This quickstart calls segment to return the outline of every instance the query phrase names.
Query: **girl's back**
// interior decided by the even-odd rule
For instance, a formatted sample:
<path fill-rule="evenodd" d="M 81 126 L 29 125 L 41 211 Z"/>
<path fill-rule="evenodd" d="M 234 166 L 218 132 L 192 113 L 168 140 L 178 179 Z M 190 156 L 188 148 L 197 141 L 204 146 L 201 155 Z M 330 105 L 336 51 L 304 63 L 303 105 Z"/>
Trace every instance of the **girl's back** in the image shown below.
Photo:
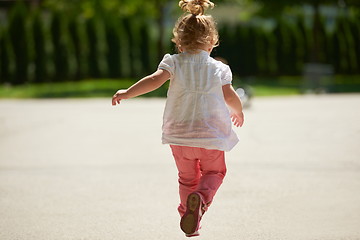
<path fill-rule="evenodd" d="M 230 84 L 232 78 L 230 68 L 226 65 L 219 61 L 214 60 L 207 51 L 201 51 L 196 54 L 184 53 L 172 55 L 167 54 L 159 66 L 160 69 L 164 69 L 171 73 L 170 85 L 169 89 L 167 102 L 164 114 L 163 135 L 163 143 L 177 144 L 207 148 L 230 150 L 238 141 L 236 136 L 231 127 L 230 114 L 226 106 L 222 90 L 223 85 Z"/>

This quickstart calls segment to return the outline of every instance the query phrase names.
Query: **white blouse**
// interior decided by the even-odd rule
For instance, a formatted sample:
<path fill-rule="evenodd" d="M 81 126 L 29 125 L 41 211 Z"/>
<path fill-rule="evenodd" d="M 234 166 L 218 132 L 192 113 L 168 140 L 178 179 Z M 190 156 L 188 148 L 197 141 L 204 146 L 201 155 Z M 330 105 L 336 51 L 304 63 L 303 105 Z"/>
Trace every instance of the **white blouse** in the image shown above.
<path fill-rule="evenodd" d="M 166 54 L 159 65 L 159 69 L 163 69 L 167 71 L 171 74 L 168 96 L 164 112 L 163 121 L 163 125 L 162 144 L 168 144 L 197 147 L 209 149 L 215 149 L 225 151 L 229 151 L 238 143 L 238 138 L 233 130 L 229 111 L 226 105 L 223 94 L 222 85 L 231 84 L 232 78 L 232 74 L 229 66 L 210 57 L 208 52 L 202 51 L 197 54 L 182 53 L 172 55 Z"/>

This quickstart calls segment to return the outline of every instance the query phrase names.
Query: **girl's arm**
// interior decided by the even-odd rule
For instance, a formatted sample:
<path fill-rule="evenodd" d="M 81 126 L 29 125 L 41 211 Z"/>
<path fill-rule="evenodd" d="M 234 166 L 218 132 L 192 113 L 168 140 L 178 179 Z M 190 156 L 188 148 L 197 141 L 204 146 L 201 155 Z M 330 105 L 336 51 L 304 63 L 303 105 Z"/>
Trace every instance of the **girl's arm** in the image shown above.
<path fill-rule="evenodd" d="M 112 105 L 120 104 L 120 100 L 132 98 L 155 90 L 161 86 L 169 79 L 170 79 L 170 73 L 167 71 L 162 69 L 158 69 L 157 71 L 150 75 L 143 78 L 133 85 L 127 89 L 118 90 L 113 96 L 112 99 Z"/>
<path fill-rule="evenodd" d="M 227 84 L 222 87 L 222 88 L 226 104 L 228 105 L 231 111 L 231 117 L 232 121 L 236 127 L 240 127 L 243 125 L 244 119 L 244 115 L 242 111 L 242 106 L 241 101 L 238 95 L 235 91 L 231 84 Z"/>

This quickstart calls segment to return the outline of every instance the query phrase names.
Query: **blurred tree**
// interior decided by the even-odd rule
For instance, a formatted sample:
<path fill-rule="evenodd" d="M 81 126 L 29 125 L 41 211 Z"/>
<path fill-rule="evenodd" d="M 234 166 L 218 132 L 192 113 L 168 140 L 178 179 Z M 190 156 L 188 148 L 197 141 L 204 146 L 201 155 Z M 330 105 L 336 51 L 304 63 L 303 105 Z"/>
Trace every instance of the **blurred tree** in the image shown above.
<path fill-rule="evenodd" d="M 34 55 L 35 71 L 34 82 L 41 82 L 45 81 L 46 77 L 46 61 L 45 42 L 43 28 L 43 22 L 41 18 L 41 14 L 39 11 L 35 11 L 34 15 L 33 16 L 33 22 L 32 26 L 34 47 Z"/>
<path fill-rule="evenodd" d="M 12 60 L 9 41 L 8 36 L 6 33 L 7 29 L 5 28 L 1 28 L 0 31 L 0 83 L 10 82 L 11 78 L 11 66 Z"/>
<path fill-rule="evenodd" d="M 347 20 L 347 19 L 343 17 L 339 17 L 338 21 L 337 21 L 335 41 L 336 47 L 338 52 L 336 57 L 338 57 L 340 61 L 338 66 L 337 64 L 338 71 L 342 73 L 356 73 L 358 69 L 359 65 L 357 61 L 357 57 L 356 55 L 357 49 L 356 45 L 360 42 L 355 43 L 355 38 L 351 29 L 351 22 Z"/>
<path fill-rule="evenodd" d="M 10 37 L 10 41 L 11 41 L 15 59 L 15 72 L 14 79 L 12 79 L 12 84 L 21 84 L 27 82 L 28 78 L 28 67 L 29 63 L 27 37 L 26 25 L 28 13 L 27 9 L 23 2 L 18 1 L 12 10 L 10 14 L 9 33 Z"/>
<path fill-rule="evenodd" d="M 55 73 L 54 78 L 56 81 L 63 80 L 67 79 L 69 74 L 69 61 L 68 57 L 69 53 L 69 49 L 67 47 L 67 41 L 64 23 L 65 18 L 63 17 L 62 12 L 55 11 L 51 23 L 51 33 L 54 52 L 53 51 L 54 57 Z"/>
<path fill-rule="evenodd" d="M 227 64 L 229 64 L 231 68 L 237 71 L 239 66 L 238 62 L 241 58 L 239 53 L 241 53 L 241 47 L 243 46 L 236 42 L 237 33 L 239 33 L 233 29 L 232 26 L 226 25 L 224 25 L 219 28 L 219 34 L 220 38 L 219 41 L 220 43 L 218 47 L 214 49 L 213 53 L 211 54 L 217 57 L 223 58 L 225 59 Z"/>
<path fill-rule="evenodd" d="M 140 47 L 141 55 L 141 61 L 143 66 L 144 74 L 148 73 L 154 70 L 155 69 L 151 68 L 150 58 L 151 50 L 151 46 L 152 40 L 149 32 L 150 26 L 145 21 L 142 25 L 141 23 L 140 32 L 140 38 L 142 39 L 142 43 Z"/>
<path fill-rule="evenodd" d="M 263 9 L 262 13 L 266 15 L 279 16 L 287 6 L 297 6 L 306 4 L 311 5 L 314 13 L 313 15 L 312 38 L 312 44 L 310 57 L 308 60 L 312 62 L 321 62 L 321 45 L 322 31 L 323 31 L 321 22 L 320 11 L 320 5 L 331 5 L 341 7 L 345 7 L 349 6 L 360 7 L 360 0 L 279 0 L 275 1 L 269 0 L 253 0 L 263 5 Z"/>
<path fill-rule="evenodd" d="M 117 25 L 115 27 L 113 20 L 105 25 L 105 30 L 106 38 L 108 49 L 107 54 L 107 58 L 109 73 L 109 77 L 115 78 L 120 76 L 120 42 Z"/>
<path fill-rule="evenodd" d="M 360 71 L 360 66 L 359 68 L 360 63 L 360 23 L 359 18 L 353 18 L 351 22 L 351 28 L 352 34 L 354 37 L 354 46 L 355 44 L 354 52 L 356 55 L 355 62 L 356 60 L 355 67 L 356 71 L 359 75 Z"/>
<path fill-rule="evenodd" d="M 74 49 L 74 55 L 75 63 L 76 67 L 74 73 L 74 78 L 78 80 L 82 78 L 83 74 L 82 67 L 82 58 L 81 60 L 82 52 L 82 47 L 80 46 L 84 45 L 83 39 L 80 39 L 79 29 L 78 29 L 80 24 L 76 16 L 71 16 L 69 19 L 68 29 L 69 31 L 69 38 L 72 42 Z"/>
<path fill-rule="evenodd" d="M 83 56 L 84 54 L 84 46 L 87 46 L 86 43 L 83 38 L 80 30 L 79 29 L 81 25 L 83 27 L 80 22 L 76 16 L 72 16 L 69 20 L 68 31 L 69 29 L 69 36 L 73 44 L 74 50 L 75 65 L 76 65 L 74 74 L 74 78 L 78 80 L 86 76 L 84 68 L 85 62 L 86 62 Z"/>
<path fill-rule="evenodd" d="M 158 60 L 160 61 L 163 56 L 165 49 L 164 43 L 165 27 L 165 9 L 167 5 L 170 1 L 168 0 L 156 0 L 154 1 L 155 5 L 154 8 L 155 16 L 157 20 L 157 26 L 159 33 L 158 44 Z"/>
<path fill-rule="evenodd" d="M 158 51 L 157 57 L 160 62 L 165 52 L 165 22 L 167 14 L 170 8 L 178 3 L 177 1 L 165 0 L 144 1 L 140 0 L 124 0 L 122 4 L 128 7 L 122 11 L 128 14 L 132 12 L 134 14 L 131 16 L 137 16 L 146 20 L 148 18 L 154 18 L 156 23 L 157 33 L 158 31 L 157 46 Z"/>
<path fill-rule="evenodd" d="M 43 0 L 43 6 L 67 12 L 76 12 L 84 15 L 87 17 L 91 17 L 95 15 L 102 17 L 109 14 L 123 18 L 131 17 L 132 18 L 137 18 L 146 20 L 155 19 L 158 36 L 157 44 L 158 54 L 158 58 L 162 59 L 165 49 L 165 44 L 164 40 L 165 36 L 165 17 L 170 7 L 168 7 L 177 4 L 177 1 L 165 0 L 144 1 L 142 0 L 77 0 L 69 1 L 47 0 Z"/>
<path fill-rule="evenodd" d="M 88 57 L 89 61 L 89 73 L 90 77 L 97 78 L 99 78 L 101 74 L 100 75 L 100 70 L 98 52 L 99 46 L 98 48 L 99 43 L 97 31 L 98 31 L 97 23 L 96 19 L 92 18 L 91 18 L 87 20 L 86 25 L 86 29 L 88 41 L 89 53 Z"/>

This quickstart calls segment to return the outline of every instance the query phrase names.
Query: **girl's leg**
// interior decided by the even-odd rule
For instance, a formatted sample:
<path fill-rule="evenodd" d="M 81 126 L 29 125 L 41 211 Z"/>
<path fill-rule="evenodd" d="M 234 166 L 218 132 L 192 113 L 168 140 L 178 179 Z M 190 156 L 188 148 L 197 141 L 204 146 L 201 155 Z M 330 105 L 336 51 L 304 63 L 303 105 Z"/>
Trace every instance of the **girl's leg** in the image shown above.
<path fill-rule="evenodd" d="M 187 200 L 188 195 L 193 192 L 198 188 L 199 181 L 201 176 L 200 171 L 199 159 L 196 157 L 192 147 L 180 146 L 175 145 L 171 145 L 172 152 L 178 169 L 179 185 L 180 204 L 178 210 L 181 216 L 183 216 L 186 210 Z"/>
<path fill-rule="evenodd" d="M 225 161 L 224 152 L 219 150 L 212 150 L 200 148 L 198 149 L 200 162 L 201 176 L 199 184 L 196 190 L 198 192 L 201 194 L 206 205 L 207 208 L 211 203 L 226 174 L 226 166 Z"/>
<path fill-rule="evenodd" d="M 211 203 L 226 174 L 226 168 L 224 152 L 219 150 L 213 150 L 191 147 L 171 145 L 171 146 L 178 170 L 179 174 L 179 191 L 181 203 L 178 209 L 181 216 L 185 213 L 188 195 L 193 192 L 198 192 L 202 195 L 205 206 L 206 209 Z"/>

